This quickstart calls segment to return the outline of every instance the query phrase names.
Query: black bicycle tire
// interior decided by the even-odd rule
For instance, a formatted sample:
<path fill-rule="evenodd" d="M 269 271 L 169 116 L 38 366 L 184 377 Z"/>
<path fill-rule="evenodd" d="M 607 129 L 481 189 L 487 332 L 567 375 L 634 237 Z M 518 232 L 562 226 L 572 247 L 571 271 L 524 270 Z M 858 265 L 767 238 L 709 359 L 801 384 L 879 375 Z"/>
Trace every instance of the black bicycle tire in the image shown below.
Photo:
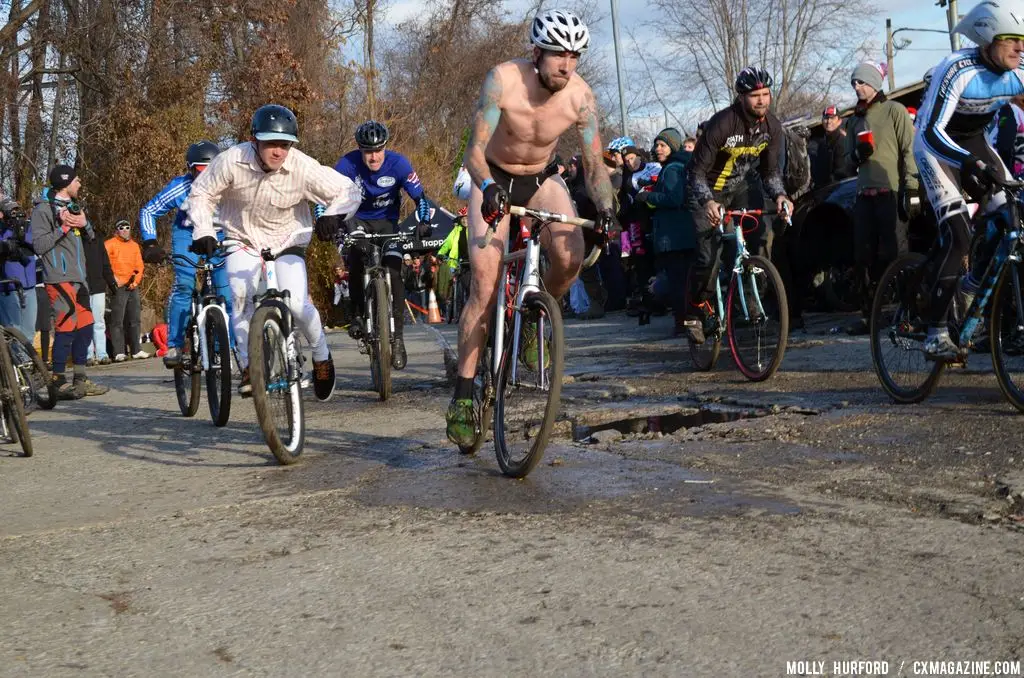
<path fill-rule="evenodd" d="M 4 329 L 10 337 L 18 341 L 24 348 L 32 361 L 34 369 L 39 372 L 47 393 L 47 398 L 43 399 L 36 393 L 35 401 L 42 410 L 52 410 L 57 404 L 57 389 L 52 377 L 52 373 L 41 358 L 31 342 L 17 328 L 5 327 Z"/>
<path fill-rule="evenodd" d="M 1003 357 L 1002 346 L 1003 342 L 1001 309 L 1004 293 L 1013 293 L 1013 286 L 1010 282 L 1013 262 L 1006 262 L 994 289 L 991 302 L 992 306 L 989 324 L 989 341 L 993 367 L 1000 389 L 1007 400 L 1020 412 L 1024 412 L 1024 393 L 1014 385 L 1008 373 Z M 1022 299 L 1018 299 L 1017 304 L 1022 303 Z"/>
<path fill-rule="evenodd" d="M 515 463 L 510 460 L 506 444 L 503 418 L 506 382 L 512 365 L 518 358 L 513 352 L 514 341 L 509 337 L 504 348 L 500 367 L 495 380 L 495 397 L 493 421 L 494 437 L 497 459 L 503 474 L 515 478 L 522 478 L 529 474 L 541 460 L 552 432 L 558 414 L 564 366 L 564 329 L 559 305 L 549 293 L 542 291 L 527 295 L 523 303 L 525 308 L 543 307 L 551 328 L 550 367 L 550 387 L 543 419 L 529 452 L 521 463 Z"/>
<path fill-rule="evenodd" d="M 9 336 L 4 336 L 3 345 L 0 349 L 0 386 L 3 390 L 4 408 L 8 423 L 21 446 L 24 457 L 31 457 L 33 453 L 33 447 L 24 406 L 24 402 L 8 344 Z"/>
<path fill-rule="evenodd" d="M 381 277 L 375 277 L 371 281 L 369 290 L 374 312 L 374 326 L 370 346 L 371 373 L 374 383 L 374 388 L 377 392 L 381 401 L 387 401 L 392 393 L 391 370 L 391 349 L 389 300 L 385 280 Z M 376 364 L 376 376 L 374 376 L 374 364 Z"/>
<path fill-rule="evenodd" d="M 691 363 L 697 371 L 705 372 L 710 371 L 715 367 L 720 356 L 722 339 L 720 331 L 715 336 L 711 337 L 706 336 L 704 344 L 697 344 L 690 340 L 688 340 Z M 701 353 L 707 351 L 709 358 L 706 360 L 702 360 Z"/>
<path fill-rule="evenodd" d="M 884 292 L 893 278 L 907 266 L 920 266 L 925 260 L 925 256 L 917 253 L 909 253 L 900 257 L 887 268 L 879 280 L 872 303 L 869 324 L 872 365 L 883 389 L 895 403 L 906 404 L 919 403 L 931 395 L 934 391 L 946 366 L 945 362 L 935 361 L 928 375 L 918 387 L 913 389 L 904 389 L 895 384 L 882 362 L 880 355 L 879 334 Z"/>
<path fill-rule="evenodd" d="M 231 352 L 228 328 L 221 313 L 207 311 L 206 319 L 207 353 L 212 365 L 215 347 L 219 345 L 219 369 L 206 371 L 207 399 L 211 418 L 215 426 L 222 427 L 226 425 L 230 418 L 232 391 Z"/>
<path fill-rule="evenodd" d="M 491 425 L 491 414 L 494 402 L 491 373 L 491 349 L 488 343 L 481 352 L 477 372 L 482 382 L 482 389 L 479 416 L 479 423 L 480 429 L 472 445 L 459 447 L 461 454 L 468 456 L 475 456 L 486 441 Z"/>
<path fill-rule="evenodd" d="M 183 417 L 193 417 L 198 410 L 201 390 L 201 379 L 195 365 L 199 358 L 197 348 L 194 341 L 195 333 L 195 324 L 191 320 L 184 334 L 183 345 L 180 350 L 182 360 L 173 370 L 173 376 L 177 401 Z M 187 363 L 183 362 L 187 356 Z"/>
<path fill-rule="evenodd" d="M 297 431 L 295 435 L 298 440 L 294 450 L 289 450 L 278 434 L 270 410 L 266 389 L 266 380 L 264 354 L 264 328 L 267 322 L 272 322 L 278 325 L 278 331 L 281 337 L 285 338 L 280 311 L 274 306 L 263 306 L 256 309 L 251 321 L 248 342 L 250 383 L 252 388 L 252 397 L 258 421 L 266 443 L 277 461 L 283 465 L 291 465 L 298 461 L 303 449 L 305 428 L 303 415 L 304 409 L 300 391 L 296 407 L 290 410 L 289 428 Z"/>
<path fill-rule="evenodd" d="M 753 265 L 761 268 L 766 272 L 771 285 L 775 288 L 779 327 L 779 340 L 772 358 L 764 369 L 758 370 L 746 364 L 741 356 L 742 352 L 737 349 L 734 331 L 734 317 L 732 303 L 733 295 L 737 288 L 735 276 L 731 279 L 726 302 L 726 331 L 734 361 L 743 376 L 753 382 L 765 381 L 775 374 L 783 361 L 788 341 L 788 329 L 789 322 L 788 301 L 781 277 L 774 265 L 766 258 L 755 255 L 747 258 L 742 263 L 744 276 Z"/>

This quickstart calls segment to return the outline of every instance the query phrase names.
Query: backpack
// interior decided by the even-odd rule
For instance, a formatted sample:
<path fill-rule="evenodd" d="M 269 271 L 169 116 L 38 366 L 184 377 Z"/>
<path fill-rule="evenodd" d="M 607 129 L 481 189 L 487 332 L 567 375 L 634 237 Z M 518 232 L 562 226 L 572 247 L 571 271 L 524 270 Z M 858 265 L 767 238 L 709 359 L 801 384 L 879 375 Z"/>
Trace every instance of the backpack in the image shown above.
<path fill-rule="evenodd" d="M 794 201 L 807 192 L 811 181 L 811 169 L 806 140 L 801 132 L 805 131 L 798 128 L 784 128 L 785 156 L 785 162 L 783 174 L 783 184 L 789 198 Z"/>

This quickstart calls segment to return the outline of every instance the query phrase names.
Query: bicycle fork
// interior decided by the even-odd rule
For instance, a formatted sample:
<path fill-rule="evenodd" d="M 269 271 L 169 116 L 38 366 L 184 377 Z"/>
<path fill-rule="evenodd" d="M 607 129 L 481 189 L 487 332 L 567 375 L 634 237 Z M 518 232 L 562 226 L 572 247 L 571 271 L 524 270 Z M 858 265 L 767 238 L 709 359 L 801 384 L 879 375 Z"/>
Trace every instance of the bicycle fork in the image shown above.
<path fill-rule="evenodd" d="M 531 238 L 526 244 L 525 262 L 520 285 L 514 306 L 512 339 L 513 343 L 511 355 L 512 359 L 510 378 L 510 383 L 517 384 L 518 368 L 518 361 L 523 315 L 527 295 L 536 293 L 541 291 L 541 281 L 539 269 L 540 243 Z M 544 325 L 543 315 L 539 314 L 536 329 L 538 336 L 538 346 L 539 386 L 542 390 L 547 388 L 547 375 L 543 367 L 545 358 L 543 337 Z M 497 307 L 498 311 L 503 310 L 504 303 Z M 503 297 L 503 289 L 498 296 Z M 502 318 L 504 313 L 498 313 Z"/>

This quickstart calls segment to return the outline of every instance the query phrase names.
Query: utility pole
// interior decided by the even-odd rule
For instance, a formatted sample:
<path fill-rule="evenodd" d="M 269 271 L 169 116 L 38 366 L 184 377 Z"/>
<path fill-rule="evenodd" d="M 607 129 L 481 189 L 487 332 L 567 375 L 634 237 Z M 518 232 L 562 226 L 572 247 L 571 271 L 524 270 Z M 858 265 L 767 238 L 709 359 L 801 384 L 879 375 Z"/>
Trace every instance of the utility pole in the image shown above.
<path fill-rule="evenodd" d="M 946 8 L 947 12 L 947 22 L 949 31 L 951 50 L 955 52 L 960 48 L 959 36 L 953 32 L 959 21 L 959 16 L 957 8 L 957 0 L 939 0 L 935 3 L 942 8 Z"/>
<path fill-rule="evenodd" d="M 893 32 L 891 18 L 886 18 L 886 31 L 887 35 L 886 42 L 886 50 L 889 91 L 892 92 L 895 88 L 894 58 Z"/>
<path fill-rule="evenodd" d="M 618 0 L 610 0 L 614 48 L 617 72 L 618 88 L 621 123 L 621 132 L 622 136 L 627 136 L 627 117 L 624 92 L 622 62 L 620 55 L 620 42 L 618 22 Z"/>

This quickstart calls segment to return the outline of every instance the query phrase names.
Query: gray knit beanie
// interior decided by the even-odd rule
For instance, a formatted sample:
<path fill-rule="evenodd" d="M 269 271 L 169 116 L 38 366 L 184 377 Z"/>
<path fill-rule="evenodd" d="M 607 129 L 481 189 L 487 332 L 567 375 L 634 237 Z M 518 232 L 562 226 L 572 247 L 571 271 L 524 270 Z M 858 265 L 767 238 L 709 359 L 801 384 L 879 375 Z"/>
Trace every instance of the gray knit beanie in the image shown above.
<path fill-rule="evenodd" d="M 882 70 L 879 66 L 869 62 L 863 62 L 856 67 L 851 76 L 851 80 L 861 80 L 877 91 L 881 91 L 883 87 L 883 78 L 884 74 Z"/>
<path fill-rule="evenodd" d="M 679 151 L 682 146 L 683 138 L 679 130 L 671 127 L 663 130 L 655 137 L 655 142 L 660 140 L 670 147 L 673 153 Z"/>

